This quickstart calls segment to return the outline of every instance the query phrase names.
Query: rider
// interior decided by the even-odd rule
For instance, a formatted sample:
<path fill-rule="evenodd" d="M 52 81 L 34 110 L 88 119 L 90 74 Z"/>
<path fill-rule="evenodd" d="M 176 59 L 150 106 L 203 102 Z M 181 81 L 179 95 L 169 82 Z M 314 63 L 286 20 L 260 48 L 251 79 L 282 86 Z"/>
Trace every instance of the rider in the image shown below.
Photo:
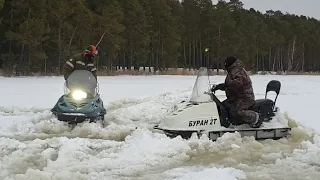
<path fill-rule="evenodd" d="M 253 106 L 255 102 L 255 96 L 253 91 L 251 79 L 244 68 L 244 65 L 242 61 L 232 56 L 226 57 L 226 59 L 224 64 L 228 74 L 225 80 L 225 83 L 219 84 L 211 90 L 213 91 L 220 90 L 225 91 L 227 98 L 223 103 L 229 108 L 234 107 L 234 109 L 237 113 L 243 122 L 245 122 L 256 128 L 261 126 L 263 118 L 256 112 L 248 109 Z"/>
<path fill-rule="evenodd" d="M 87 70 L 91 72 L 95 77 L 97 80 L 97 76 L 96 72 L 97 70 L 95 66 L 94 65 L 94 57 L 97 56 L 98 52 L 96 47 L 94 45 L 90 45 L 84 52 L 85 53 L 78 53 L 72 56 L 64 65 L 63 69 L 64 79 L 66 80 L 71 73 L 75 70 Z"/>

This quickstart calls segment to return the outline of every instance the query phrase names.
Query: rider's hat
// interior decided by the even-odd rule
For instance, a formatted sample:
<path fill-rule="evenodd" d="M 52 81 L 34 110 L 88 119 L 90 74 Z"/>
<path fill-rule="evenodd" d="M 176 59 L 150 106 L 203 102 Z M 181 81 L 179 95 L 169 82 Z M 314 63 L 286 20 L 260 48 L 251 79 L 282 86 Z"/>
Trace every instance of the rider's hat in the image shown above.
<path fill-rule="evenodd" d="M 96 46 L 92 45 L 90 45 L 85 51 L 85 55 L 89 54 L 95 56 L 99 53 L 98 52 Z"/>

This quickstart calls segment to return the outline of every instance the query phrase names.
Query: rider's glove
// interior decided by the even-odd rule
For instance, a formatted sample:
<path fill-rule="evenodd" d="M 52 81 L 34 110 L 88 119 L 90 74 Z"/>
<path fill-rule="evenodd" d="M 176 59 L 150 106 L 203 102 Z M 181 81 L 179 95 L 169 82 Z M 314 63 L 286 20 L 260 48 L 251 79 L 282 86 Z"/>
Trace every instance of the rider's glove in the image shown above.
<path fill-rule="evenodd" d="M 227 86 L 225 83 L 220 83 L 222 84 L 219 84 L 213 87 L 212 90 L 214 93 L 216 90 L 220 90 L 224 91 Z"/>

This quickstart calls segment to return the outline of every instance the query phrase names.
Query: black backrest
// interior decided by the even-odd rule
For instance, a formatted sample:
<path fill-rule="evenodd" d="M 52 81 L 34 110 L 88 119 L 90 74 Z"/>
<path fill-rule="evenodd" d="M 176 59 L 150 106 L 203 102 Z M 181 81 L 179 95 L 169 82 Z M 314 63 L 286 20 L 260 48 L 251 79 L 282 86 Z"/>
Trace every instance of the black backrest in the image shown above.
<path fill-rule="evenodd" d="M 267 98 L 267 93 L 271 91 L 277 92 L 275 93 L 277 94 L 274 101 L 273 109 L 275 106 L 275 104 L 281 88 L 281 83 L 279 81 L 275 80 L 271 80 L 267 85 L 266 91 L 265 98 Z"/>
<path fill-rule="evenodd" d="M 268 84 L 266 90 L 266 94 L 271 91 L 272 91 L 276 92 L 277 96 L 279 94 L 281 87 L 281 83 L 279 81 L 275 80 L 271 80 Z"/>

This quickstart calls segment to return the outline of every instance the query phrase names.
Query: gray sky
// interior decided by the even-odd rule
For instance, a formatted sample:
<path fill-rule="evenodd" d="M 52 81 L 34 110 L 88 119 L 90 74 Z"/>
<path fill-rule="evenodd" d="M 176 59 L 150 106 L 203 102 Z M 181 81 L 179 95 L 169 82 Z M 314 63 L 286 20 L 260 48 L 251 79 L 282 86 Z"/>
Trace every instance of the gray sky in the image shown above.
<path fill-rule="evenodd" d="M 261 13 L 265 13 L 266 10 L 279 10 L 285 13 L 287 12 L 291 14 L 303 15 L 311 17 L 313 17 L 320 20 L 320 10 L 319 12 L 320 6 L 320 0 L 241 0 L 244 4 L 244 8 L 248 9 L 252 7 L 253 8 L 260 11 Z M 218 2 L 216 1 L 218 0 L 213 0 L 214 3 Z"/>

